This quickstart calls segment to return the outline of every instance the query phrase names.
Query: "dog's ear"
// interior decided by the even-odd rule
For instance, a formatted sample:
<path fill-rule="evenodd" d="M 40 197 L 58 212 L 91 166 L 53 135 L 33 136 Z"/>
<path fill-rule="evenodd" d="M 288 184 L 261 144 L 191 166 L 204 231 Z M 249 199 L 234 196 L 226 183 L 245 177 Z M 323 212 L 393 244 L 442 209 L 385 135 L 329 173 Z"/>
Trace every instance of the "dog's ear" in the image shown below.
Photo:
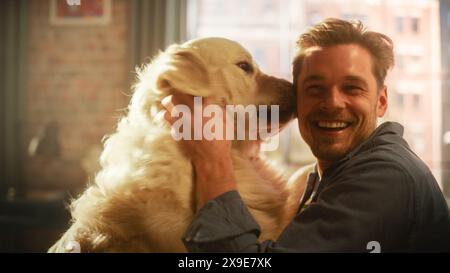
<path fill-rule="evenodd" d="M 205 97 L 211 94 L 209 78 L 209 72 L 204 61 L 194 48 L 185 48 L 175 45 L 168 49 L 160 56 L 162 59 L 158 64 L 156 79 L 156 88 L 165 93 L 179 92 L 196 96 L 201 96 Z"/>

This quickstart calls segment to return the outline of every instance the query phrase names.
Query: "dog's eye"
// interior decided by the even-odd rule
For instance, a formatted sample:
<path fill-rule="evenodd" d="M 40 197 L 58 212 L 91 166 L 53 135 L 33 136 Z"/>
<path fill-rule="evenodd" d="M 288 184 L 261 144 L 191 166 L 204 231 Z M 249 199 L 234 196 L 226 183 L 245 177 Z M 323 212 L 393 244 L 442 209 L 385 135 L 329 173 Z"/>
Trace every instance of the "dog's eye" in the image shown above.
<path fill-rule="evenodd" d="M 236 65 L 244 71 L 249 74 L 253 72 L 253 68 L 248 62 L 242 61 L 244 62 L 240 62 L 236 64 Z"/>

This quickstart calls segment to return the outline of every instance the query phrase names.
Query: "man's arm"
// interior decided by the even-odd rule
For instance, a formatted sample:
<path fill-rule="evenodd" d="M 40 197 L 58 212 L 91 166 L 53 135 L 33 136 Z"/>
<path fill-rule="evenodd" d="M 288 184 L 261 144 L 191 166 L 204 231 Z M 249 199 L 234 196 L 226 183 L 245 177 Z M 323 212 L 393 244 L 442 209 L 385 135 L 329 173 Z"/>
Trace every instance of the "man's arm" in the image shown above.
<path fill-rule="evenodd" d="M 229 154 L 224 154 L 223 157 L 213 158 L 207 158 L 194 161 L 193 162 L 195 173 L 195 183 L 197 199 L 197 208 L 202 208 L 206 202 L 215 198 L 227 192 L 237 190 L 235 181 L 233 168 L 231 159 Z"/>
<path fill-rule="evenodd" d="M 369 251 L 368 244 L 373 241 L 380 244 L 382 251 L 404 251 L 408 249 L 407 242 L 410 221 L 412 217 L 411 192 L 407 183 L 405 173 L 400 169 L 387 162 L 371 162 L 366 164 L 355 166 L 348 175 L 341 176 L 322 192 L 317 201 L 311 204 L 295 217 L 280 236 L 276 242 L 270 241 L 259 243 L 257 239 L 260 232 L 259 226 L 248 211 L 238 193 L 234 191 L 223 194 L 212 200 L 208 201 L 198 213 L 184 236 L 183 240 L 188 250 L 192 252 L 362 252 Z M 374 167 L 376 171 L 367 171 Z"/>

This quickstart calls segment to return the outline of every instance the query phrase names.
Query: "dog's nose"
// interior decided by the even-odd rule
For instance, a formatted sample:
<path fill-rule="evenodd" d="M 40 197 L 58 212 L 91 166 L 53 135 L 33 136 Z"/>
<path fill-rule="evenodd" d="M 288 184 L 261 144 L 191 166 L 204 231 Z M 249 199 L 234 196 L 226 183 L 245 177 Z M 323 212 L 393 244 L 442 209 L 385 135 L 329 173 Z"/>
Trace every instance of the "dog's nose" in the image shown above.
<path fill-rule="evenodd" d="M 276 83 L 277 90 L 284 93 L 285 92 L 293 92 L 293 87 L 292 83 L 284 79 L 275 77 L 273 76 L 268 76 L 269 81 Z"/>
<path fill-rule="evenodd" d="M 296 93 L 291 82 L 288 81 L 283 79 L 279 79 L 279 90 L 281 98 L 280 108 L 281 112 L 281 113 L 280 117 L 282 122 L 286 122 L 295 117 L 296 115 Z"/>

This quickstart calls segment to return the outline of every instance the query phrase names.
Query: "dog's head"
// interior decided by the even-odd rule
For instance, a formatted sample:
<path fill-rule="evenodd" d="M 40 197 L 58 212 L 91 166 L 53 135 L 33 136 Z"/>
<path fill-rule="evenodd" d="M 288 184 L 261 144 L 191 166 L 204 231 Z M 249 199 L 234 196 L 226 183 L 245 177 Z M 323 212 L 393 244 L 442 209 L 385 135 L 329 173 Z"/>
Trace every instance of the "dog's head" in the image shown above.
<path fill-rule="evenodd" d="M 173 45 L 163 52 L 149 65 L 140 72 L 140 82 L 132 103 L 141 105 L 141 109 L 148 112 L 151 107 L 155 115 L 160 109 L 160 100 L 166 96 L 178 92 L 189 94 L 194 96 L 211 97 L 218 103 L 230 105 L 241 105 L 245 106 L 252 105 L 258 106 L 263 105 L 279 105 L 281 123 L 288 122 L 295 114 L 295 94 L 291 84 L 287 81 L 266 75 L 261 71 L 249 52 L 236 42 L 223 38 L 204 38 L 189 41 L 181 45 Z"/>

